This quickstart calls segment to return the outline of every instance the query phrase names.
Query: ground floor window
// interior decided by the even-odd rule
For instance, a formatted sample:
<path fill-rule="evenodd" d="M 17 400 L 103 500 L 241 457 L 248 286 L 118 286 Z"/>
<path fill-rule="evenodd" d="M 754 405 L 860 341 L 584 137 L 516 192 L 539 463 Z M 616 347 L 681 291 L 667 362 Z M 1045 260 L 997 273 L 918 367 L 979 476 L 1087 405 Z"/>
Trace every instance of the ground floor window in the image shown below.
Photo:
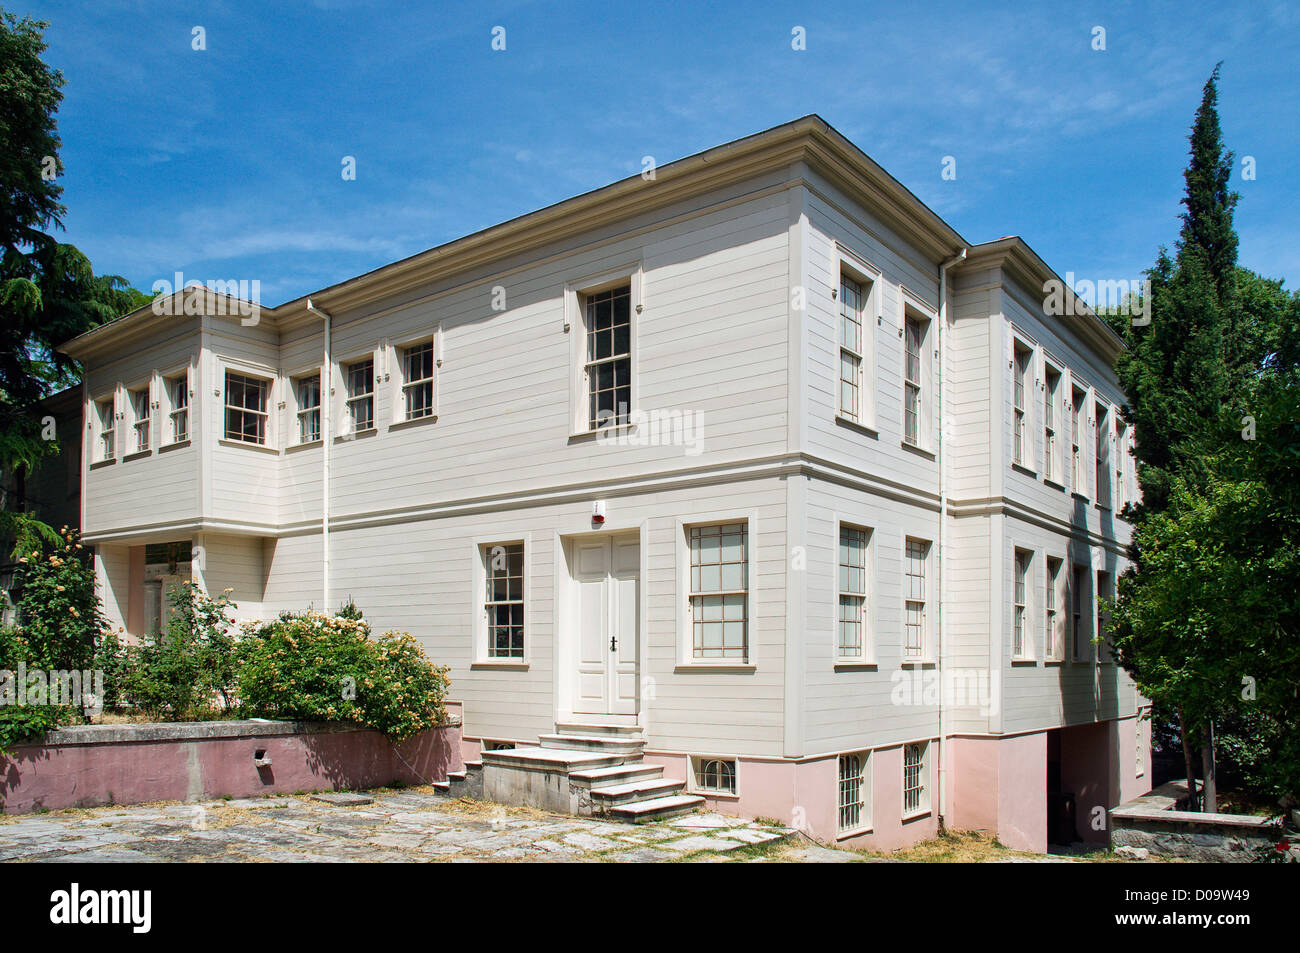
<path fill-rule="evenodd" d="M 483 550 L 486 584 L 484 607 L 487 624 L 487 657 L 495 659 L 524 659 L 524 543 L 484 545 Z"/>
<path fill-rule="evenodd" d="M 737 790 L 736 779 L 736 764 L 733 759 L 711 758 L 697 758 L 694 763 L 695 789 L 702 793 L 735 795 Z"/>
<path fill-rule="evenodd" d="M 926 765 L 928 744 L 923 742 L 904 745 L 903 780 L 903 810 L 905 815 L 924 811 L 928 806 L 928 790 L 926 774 Z"/>
<path fill-rule="evenodd" d="M 840 754 L 838 761 L 838 831 L 843 832 L 855 830 L 869 826 L 869 812 L 867 808 L 868 788 L 868 755 L 864 753 Z"/>

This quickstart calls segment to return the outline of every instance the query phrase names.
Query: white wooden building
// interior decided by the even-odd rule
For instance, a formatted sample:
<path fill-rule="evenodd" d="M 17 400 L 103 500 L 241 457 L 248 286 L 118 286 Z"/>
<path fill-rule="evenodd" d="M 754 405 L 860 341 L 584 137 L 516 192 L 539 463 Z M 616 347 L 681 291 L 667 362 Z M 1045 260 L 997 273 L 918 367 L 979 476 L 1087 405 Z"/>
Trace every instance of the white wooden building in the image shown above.
<path fill-rule="evenodd" d="M 628 813 L 698 804 L 791 822 L 826 840 L 896 847 L 949 827 L 994 830 L 1009 845 L 1045 849 L 1049 810 L 1073 802 L 1079 836 L 1104 840 L 1104 809 L 1145 790 L 1150 741 L 1133 684 L 1096 643 L 1098 604 L 1123 568 L 1129 528 L 1118 511 L 1137 491 L 1112 363 L 1122 343 L 1092 312 L 1048 315 L 1043 287 L 1057 275 L 1018 237 L 971 245 L 841 134 L 813 115 L 509 221 L 282 305 L 248 312 L 226 296 L 191 290 L 96 329 L 63 346 L 86 366 L 82 530 L 95 555 L 109 618 L 136 634 L 159 624 L 168 577 L 191 576 L 213 593 L 231 587 L 241 616 L 270 618 L 283 609 L 336 609 L 351 597 L 377 628 L 409 630 L 452 675 L 452 697 L 463 704 L 467 752 L 539 743 L 552 776 Z M 527 771 L 527 751 L 484 756 L 504 769 Z"/>

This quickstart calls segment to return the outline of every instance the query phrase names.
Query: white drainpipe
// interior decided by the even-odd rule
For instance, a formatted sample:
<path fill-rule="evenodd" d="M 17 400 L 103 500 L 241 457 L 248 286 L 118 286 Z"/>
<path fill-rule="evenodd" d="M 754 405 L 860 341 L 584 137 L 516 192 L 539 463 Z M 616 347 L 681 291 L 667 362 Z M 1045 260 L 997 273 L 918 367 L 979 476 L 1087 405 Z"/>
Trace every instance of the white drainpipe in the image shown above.
<path fill-rule="evenodd" d="M 947 802 L 946 763 L 951 754 L 947 748 L 948 715 L 944 703 L 943 655 L 946 645 L 946 614 L 944 600 L 944 566 L 948 527 L 948 503 L 946 474 L 944 386 L 945 368 L 944 342 L 948 316 L 947 270 L 966 258 L 967 249 L 963 247 L 957 255 L 940 265 L 939 282 L 938 361 L 939 365 L 937 395 L 938 399 L 939 433 L 937 460 L 938 484 L 940 503 L 940 525 L 937 580 L 939 619 L 938 644 L 935 657 L 939 686 L 938 698 L 939 740 L 938 800 L 940 815 L 946 824 L 949 815 L 949 806 Z"/>
<path fill-rule="evenodd" d="M 306 304 L 307 310 L 323 319 L 324 367 L 322 374 L 320 400 L 321 416 L 322 466 L 322 600 L 321 613 L 330 614 L 330 548 L 329 544 L 330 456 L 332 437 L 330 414 L 332 395 L 331 316 L 315 307 L 309 297 Z"/>

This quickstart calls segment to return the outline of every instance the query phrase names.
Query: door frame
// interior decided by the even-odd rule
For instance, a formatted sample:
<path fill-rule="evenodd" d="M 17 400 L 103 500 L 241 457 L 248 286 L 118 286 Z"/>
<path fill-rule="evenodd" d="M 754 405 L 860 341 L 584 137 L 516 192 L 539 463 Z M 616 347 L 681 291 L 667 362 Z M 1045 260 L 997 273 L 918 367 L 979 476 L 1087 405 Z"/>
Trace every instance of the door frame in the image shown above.
<path fill-rule="evenodd" d="M 569 722 L 643 727 L 643 720 L 646 707 L 646 675 L 645 670 L 647 639 L 647 528 L 644 522 L 637 527 L 556 534 L 555 561 L 557 568 L 555 575 L 554 704 L 556 723 Z M 637 611 L 638 623 L 636 712 L 632 714 L 604 714 L 574 713 L 578 659 L 577 583 L 572 574 L 574 543 L 616 539 L 630 542 L 634 537 L 638 545 L 638 583 Z"/>

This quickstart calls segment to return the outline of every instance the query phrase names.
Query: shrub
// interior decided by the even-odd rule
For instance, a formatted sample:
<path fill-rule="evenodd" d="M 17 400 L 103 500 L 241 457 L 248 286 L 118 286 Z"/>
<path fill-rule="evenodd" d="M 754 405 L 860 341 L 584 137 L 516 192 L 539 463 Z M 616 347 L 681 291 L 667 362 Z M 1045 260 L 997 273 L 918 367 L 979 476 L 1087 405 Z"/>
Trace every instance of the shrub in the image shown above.
<path fill-rule="evenodd" d="M 268 718 L 350 722 L 376 729 L 397 742 L 445 721 L 446 667 L 433 666 L 410 634 L 389 632 L 372 640 L 368 623 L 359 618 L 331 617 L 311 612 L 298 615 L 283 615 L 274 622 L 247 628 L 239 645 L 238 688 L 244 714 Z"/>

